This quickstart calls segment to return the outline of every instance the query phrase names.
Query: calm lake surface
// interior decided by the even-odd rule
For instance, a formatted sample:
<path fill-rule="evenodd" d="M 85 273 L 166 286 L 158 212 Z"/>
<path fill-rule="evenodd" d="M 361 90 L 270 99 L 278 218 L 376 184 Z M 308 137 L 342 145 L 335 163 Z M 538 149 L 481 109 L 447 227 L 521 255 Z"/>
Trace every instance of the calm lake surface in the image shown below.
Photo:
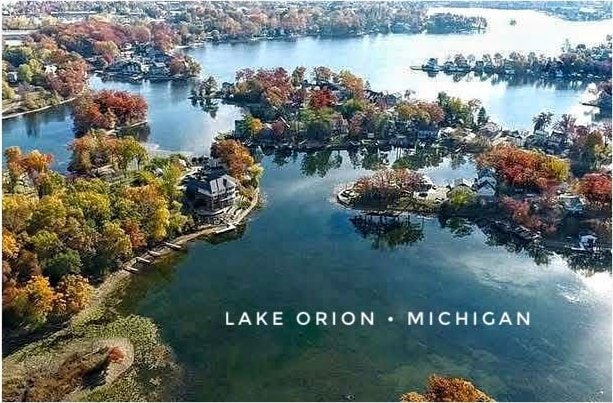
<path fill-rule="evenodd" d="M 259 41 L 247 43 L 211 45 L 187 51 L 203 65 L 203 76 L 213 75 L 219 81 L 233 81 L 235 72 L 243 68 L 271 67 L 282 66 L 289 70 L 301 65 L 308 67 L 325 65 L 335 69 L 349 69 L 368 80 L 374 90 L 394 92 L 414 91 L 417 98 L 434 99 L 440 90 L 467 99 L 480 98 L 492 119 L 509 128 L 529 128 L 533 116 L 545 109 L 559 114 L 571 112 L 577 115 L 580 121 L 591 120 L 594 109 L 580 106 L 580 101 L 587 96 L 588 83 L 542 82 L 500 82 L 496 80 L 467 76 L 458 79 L 442 74 L 432 77 L 422 72 L 410 70 L 410 66 L 422 64 L 428 57 L 438 57 L 441 62 L 459 52 L 480 57 L 484 53 L 508 55 L 511 51 L 534 52 L 557 56 L 566 38 L 573 43 L 595 44 L 603 41 L 608 33 L 613 33 L 611 21 L 591 22 L 568 22 L 531 11 L 516 11 L 473 9 L 435 9 L 488 17 L 489 27 L 487 33 L 476 35 L 420 35 L 398 34 L 369 36 L 358 38 L 334 39 L 303 38 L 293 41 Z M 120 89 L 142 94 L 148 102 L 150 134 L 146 140 L 149 148 L 155 150 L 207 153 L 216 132 L 234 129 L 234 120 L 242 116 L 241 109 L 222 104 L 214 117 L 192 106 L 188 97 L 191 84 L 178 82 L 133 84 L 117 82 L 104 82 L 93 76 L 91 86 L 96 89 L 107 88 Z M 56 169 L 66 170 L 70 156 L 65 146 L 73 139 L 70 106 L 65 106 L 35 114 L 3 121 L 3 148 L 17 144 L 24 150 L 39 149 L 56 155 Z M 517 26 L 508 25 L 511 18 L 517 19 Z"/>
<path fill-rule="evenodd" d="M 184 400 L 340 400 L 351 394 L 358 400 L 396 400 L 403 391 L 421 389 L 430 373 L 468 377 L 498 400 L 611 400 L 611 273 L 598 273 L 588 277 L 571 270 L 561 258 L 553 256 L 548 264 L 538 265 L 525 253 L 508 252 L 503 246 L 490 246 L 485 235 L 477 229 L 462 238 L 441 227 L 437 219 L 410 218 L 420 236 L 410 237 L 415 243 L 390 247 L 398 237 L 392 232 L 388 238 L 361 237 L 350 220 L 356 214 L 331 202 L 335 185 L 355 179 L 367 171 L 353 168 L 348 155 L 341 153 L 341 166 L 309 176 L 304 173 L 315 170 L 300 157 L 281 166 L 266 158 L 263 182 L 264 207 L 253 215 L 240 239 L 214 245 L 203 241 L 191 244 L 187 252 L 176 255 L 135 280 L 126 293 L 125 310 L 152 318 L 188 373 Z M 407 311 L 531 311 L 531 327 L 407 327 Z M 292 316 L 301 311 L 374 311 L 376 319 L 373 327 L 334 327 L 296 326 Z M 284 327 L 225 327 L 225 312 L 259 311 L 285 311 Z M 437 166 L 425 170 L 436 183 L 475 173 L 469 161 L 454 168 L 446 158 Z M 388 324 L 390 314 L 397 320 Z"/>
<path fill-rule="evenodd" d="M 612 284 L 610 271 L 589 276 L 572 268 L 561 258 L 553 255 L 546 264 L 537 265 L 526 252 L 513 252 L 492 243 L 477 227 L 455 233 L 435 220 L 411 216 L 409 237 L 402 231 L 378 238 L 354 224 L 355 213 L 332 203 L 334 187 L 368 172 L 344 153 L 333 153 L 329 158 L 305 160 L 303 154 L 282 161 L 267 157 L 262 185 L 265 206 L 252 216 L 240 238 L 216 244 L 201 241 L 190 244 L 187 252 L 174 255 L 143 275 L 135 276 L 121 310 L 151 317 L 187 372 L 185 390 L 179 398 L 195 400 L 340 400 L 351 394 L 358 400 L 396 400 L 402 392 L 422 389 L 429 373 L 467 377 L 498 400 L 611 400 L 611 308 Z M 528 128 L 534 115 L 543 110 L 578 113 L 582 119 L 589 119 L 589 110 L 578 106 L 587 84 L 494 83 L 467 76 L 458 81 L 441 74 L 434 78 L 408 68 L 432 56 L 442 59 L 458 52 L 481 54 L 486 52 L 535 51 L 555 56 L 566 37 L 573 43 L 598 43 L 611 31 L 610 22 L 567 22 L 530 11 L 452 10 L 487 16 L 491 28 L 484 35 L 384 35 L 346 39 L 315 39 L 212 45 L 189 51 L 217 81 L 232 81 L 235 70 L 247 67 L 284 67 L 328 65 L 335 69 L 347 68 L 368 79 L 373 89 L 392 91 L 414 90 L 418 98 L 434 98 L 440 90 L 466 99 L 480 97 L 493 119 L 509 127 Z M 221 105 L 214 118 L 189 103 L 189 83 L 111 83 L 92 78 L 92 87 L 125 89 L 143 94 L 149 103 L 149 149 L 206 153 L 216 132 L 231 129 L 241 110 Z M 26 150 L 37 148 L 56 155 L 58 169 L 66 169 L 69 156 L 65 145 L 73 138 L 69 106 L 3 122 L 3 146 L 18 145 Z M 526 311 L 531 311 L 531 327 L 407 327 L 404 318 L 407 310 Z M 294 314 L 300 311 L 374 311 L 377 325 L 370 327 L 303 327 L 292 325 Z M 286 312 L 285 327 L 224 327 L 224 312 L 281 310 Z M 423 170 L 438 184 L 474 175 L 474 165 L 446 160 Z M 513 28 L 507 22 L 513 17 L 519 23 Z M 385 321 L 390 314 L 397 319 L 393 324 Z"/>

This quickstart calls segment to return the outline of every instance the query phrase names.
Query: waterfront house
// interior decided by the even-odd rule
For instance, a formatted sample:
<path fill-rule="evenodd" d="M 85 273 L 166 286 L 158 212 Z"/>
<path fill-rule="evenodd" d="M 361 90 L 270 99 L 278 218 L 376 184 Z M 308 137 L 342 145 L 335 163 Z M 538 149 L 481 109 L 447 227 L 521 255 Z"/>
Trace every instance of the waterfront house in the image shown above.
<path fill-rule="evenodd" d="M 495 176 L 494 169 L 486 167 L 479 170 L 477 178 L 473 187 L 475 191 L 476 191 L 481 203 L 484 204 L 495 200 L 497 183 Z"/>
<path fill-rule="evenodd" d="M 453 185 L 454 189 L 456 187 L 463 186 L 472 189 L 474 182 L 464 178 L 457 178 L 455 179 L 454 180 Z"/>
<path fill-rule="evenodd" d="M 495 199 L 496 191 L 495 187 L 489 182 L 485 181 L 476 184 L 476 189 L 477 195 L 482 203 L 486 202 L 490 202 Z"/>
<path fill-rule="evenodd" d="M 582 214 L 585 207 L 585 203 L 582 198 L 576 195 L 559 195 L 558 200 L 565 212 L 572 215 Z"/>
<path fill-rule="evenodd" d="M 234 205 L 237 195 L 237 180 L 226 173 L 226 170 L 220 167 L 214 168 L 204 168 L 196 173 L 187 177 L 185 181 L 185 194 L 188 201 L 196 214 L 207 216 L 220 214 L 228 208 Z"/>
<path fill-rule="evenodd" d="M 438 139 L 439 137 L 439 130 L 437 126 L 435 125 L 429 125 L 431 126 L 419 127 L 417 130 L 417 137 L 419 140 L 428 141 L 434 141 Z"/>
<path fill-rule="evenodd" d="M 402 99 L 402 95 L 399 93 L 388 94 L 390 93 L 384 95 L 383 100 L 386 106 L 389 107 L 393 107 Z"/>
<path fill-rule="evenodd" d="M 497 135 L 498 135 L 501 129 L 500 126 L 493 122 L 486 122 L 480 129 L 479 127 L 478 133 L 479 135 L 484 136 L 490 139 L 492 139 Z"/>
<path fill-rule="evenodd" d="M 170 72 L 168 68 L 165 63 L 161 62 L 156 62 L 152 63 L 149 69 L 149 74 L 151 77 L 160 78 L 166 78 L 170 76 Z"/>
<path fill-rule="evenodd" d="M 9 71 L 7 74 L 7 80 L 9 84 L 16 84 L 18 81 L 18 75 L 16 71 Z"/>

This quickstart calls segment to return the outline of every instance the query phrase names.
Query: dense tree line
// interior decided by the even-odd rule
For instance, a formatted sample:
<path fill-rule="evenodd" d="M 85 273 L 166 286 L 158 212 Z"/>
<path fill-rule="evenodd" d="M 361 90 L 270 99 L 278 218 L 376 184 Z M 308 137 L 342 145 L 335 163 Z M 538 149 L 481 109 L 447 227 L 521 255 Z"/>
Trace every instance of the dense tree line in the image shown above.
<path fill-rule="evenodd" d="M 334 135 L 346 135 L 357 140 L 370 133 L 378 137 L 386 137 L 395 133 L 423 129 L 435 130 L 439 127 L 448 126 L 475 129 L 488 121 L 486 111 L 477 100 L 466 101 L 440 93 L 436 101 L 430 102 L 372 91 L 368 82 L 347 70 L 335 72 L 324 66 L 315 67 L 309 75 L 306 68 L 300 66 L 289 72 L 282 68 L 240 70 L 236 74 L 236 80 L 231 90 L 222 96 L 246 106 L 250 112 L 243 123 L 243 130 L 248 136 L 259 138 L 263 132 L 279 140 L 302 130 L 307 138 L 321 141 L 328 140 Z M 209 92 L 207 85 L 200 84 L 198 92 Z M 270 125 L 270 131 L 264 126 L 267 121 Z"/>
<path fill-rule="evenodd" d="M 131 94 L 125 91 L 106 90 L 102 90 L 97 92 L 88 92 L 78 97 L 74 104 L 72 112 L 74 121 L 75 129 L 78 134 L 82 134 L 92 129 L 111 129 L 123 127 L 143 122 L 146 118 L 148 108 L 145 99 L 140 95 Z"/>
<path fill-rule="evenodd" d="M 74 96 L 82 92 L 86 86 L 88 66 L 80 56 L 69 52 L 57 46 L 55 42 L 47 37 L 39 41 L 27 40 L 23 45 L 5 47 L 3 53 L 2 88 L 3 100 L 7 101 L 16 100 L 21 101 L 23 109 L 30 110 L 49 105 Z"/>
<path fill-rule="evenodd" d="M 169 51 L 178 41 L 177 33 L 167 24 L 163 22 L 153 22 L 149 24 L 141 23 L 132 25 L 115 23 L 101 20 L 91 19 L 84 21 L 64 24 L 60 24 L 44 27 L 31 36 L 36 42 L 49 38 L 56 42 L 59 47 L 68 51 L 75 52 L 85 57 L 89 57 L 99 55 L 108 60 L 116 56 L 121 48 L 129 44 L 153 42 L 156 47 L 164 51 Z"/>
<path fill-rule="evenodd" d="M 3 309 L 12 324 L 40 325 L 50 318 L 63 317 L 84 307 L 92 293 L 87 279 L 101 279 L 108 273 L 118 269 L 138 251 L 163 239 L 181 233 L 189 219 L 182 214 L 176 187 L 179 176 L 184 168 L 176 159 L 154 160 L 128 180 L 112 184 L 96 178 L 67 178 L 49 169 L 52 157 L 35 151 L 23 155 L 17 147 L 10 147 L 5 152 L 7 167 L 3 199 Z M 160 177 L 153 174 L 156 167 L 161 169 L 163 173 Z"/>
<path fill-rule="evenodd" d="M 499 176 L 511 186 L 528 190 L 532 190 L 543 191 L 550 187 L 558 185 L 568 179 L 570 171 L 570 167 L 568 161 L 536 151 L 521 149 L 513 146 L 503 145 L 492 149 L 479 157 L 479 164 L 494 168 Z"/>

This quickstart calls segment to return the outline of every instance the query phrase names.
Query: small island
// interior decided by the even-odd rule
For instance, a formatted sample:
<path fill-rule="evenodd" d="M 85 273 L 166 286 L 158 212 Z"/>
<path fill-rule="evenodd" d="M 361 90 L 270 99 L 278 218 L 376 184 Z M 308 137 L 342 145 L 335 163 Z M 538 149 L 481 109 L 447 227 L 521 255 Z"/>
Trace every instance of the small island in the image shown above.
<path fill-rule="evenodd" d="M 610 79 L 611 61 L 613 45 L 609 36 L 606 42 L 590 47 L 581 44 L 574 47 L 567 43 L 563 48 L 563 52 L 555 57 L 548 57 L 542 54 L 538 56 L 534 51 L 527 54 L 512 52 L 506 57 L 499 53 L 493 55 L 485 54 L 479 59 L 473 55 L 457 54 L 440 65 L 438 58 L 431 58 L 420 66 L 412 66 L 412 70 L 422 70 L 434 76 L 441 71 L 446 74 L 461 75 L 472 72 L 477 75 L 497 75 L 501 77 L 525 77 L 543 79 L 552 79 L 575 80 L 586 79 L 594 81 L 602 81 Z"/>
<path fill-rule="evenodd" d="M 487 27 L 487 20 L 482 17 L 474 17 L 448 13 L 437 13 L 430 16 L 427 21 L 425 27 L 427 33 L 434 34 L 465 33 L 479 32 L 485 30 Z"/>

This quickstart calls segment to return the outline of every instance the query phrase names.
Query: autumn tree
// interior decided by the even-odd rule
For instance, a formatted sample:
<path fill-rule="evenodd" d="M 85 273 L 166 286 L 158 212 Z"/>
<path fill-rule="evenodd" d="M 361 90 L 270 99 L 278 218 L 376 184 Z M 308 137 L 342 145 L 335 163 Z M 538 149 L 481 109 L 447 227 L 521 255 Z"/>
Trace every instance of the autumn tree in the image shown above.
<path fill-rule="evenodd" d="M 429 377 L 426 390 L 423 395 L 416 392 L 409 392 L 401 396 L 400 400 L 404 402 L 489 402 L 494 400 L 486 394 L 478 389 L 470 382 L 460 378 L 438 376 L 434 374 Z"/>
<path fill-rule="evenodd" d="M 553 113 L 549 112 L 542 112 L 537 115 L 538 116 L 533 117 L 534 131 L 537 131 L 545 129 L 552 121 Z"/>
<path fill-rule="evenodd" d="M 211 150 L 211 155 L 220 158 L 228 168 L 230 175 L 240 180 L 247 174 L 248 170 L 255 162 L 248 149 L 236 140 L 222 140 L 214 143 Z"/>
<path fill-rule="evenodd" d="M 76 101 L 73 108 L 73 115 L 75 126 L 77 133 L 81 134 L 85 133 L 91 129 L 112 129 L 127 126 L 144 121 L 147 114 L 147 105 L 145 99 L 140 95 L 135 95 L 124 91 L 102 90 L 102 91 L 86 94 L 80 97 Z"/>
<path fill-rule="evenodd" d="M 309 107 L 313 109 L 319 109 L 332 107 L 336 102 L 337 100 L 333 93 L 327 88 L 318 90 L 312 92 L 309 99 Z"/>
<path fill-rule="evenodd" d="M 56 297 L 54 303 L 54 313 L 60 316 L 75 314 L 85 308 L 90 302 L 94 292 L 93 288 L 89 283 L 87 279 L 79 275 L 75 275 L 71 274 L 66 276 L 61 280 L 56 288 Z"/>
<path fill-rule="evenodd" d="M 25 168 L 22 163 L 23 159 L 23 155 L 18 147 L 8 147 L 4 152 L 7 170 L 7 179 L 8 177 L 7 186 L 9 193 L 14 193 L 17 185 L 25 172 Z"/>
<path fill-rule="evenodd" d="M 48 315 L 52 312 L 56 295 L 47 278 L 40 276 L 34 276 L 26 283 L 24 287 L 19 288 L 16 295 L 9 306 L 11 313 L 16 316 L 18 320 L 21 320 L 32 326 L 41 326 L 47 319 Z"/>
<path fill-rule="evenodd" d="M 338 75 L 338 79 L 341 85 L 346 88 L 349 92 L 352 98 L 361 99 L 364 97 L 365 84 L 363 79 L 355 75 L 347 70 L 341 70 Z"/>
<path fill-rule="evenodd" d="M 576 186 L 577 192 L 585 197 L 593 205 L 604 210 L 607 210 L 611 208 L 611 201 L 612 183 L 611 176 L 603 173 L 591 173 L 583 176 L 578 182 Z"/>
<path fill-rule="evenodd" d="M 259 118 L 256 118 L 251 115 L 247 115 L 244 120 L 245 129 L 250 136 L 255 136 L 259 135 L 262 130 L 263 130 L 264 126 L 262 122 Z"/>
<path fill-rule="evenodd" d="M 320 67 L 315 67 L 313 70 L 313 76 L 317 84 L 327 83 L 331 81 L 333 74 L 332 70 L 327 67 L 323 66 L 318 66 Z"/>
<path fill-rule="evenodd" d="M 495 169 L 497 173 L 510 185 L 523 188 L 542 191 L 550 187 L 558 184 L 564 181 L 568 178 L 570 170 L 568 162 L 564 160 L 554 156 L 547 155 L 537 151 L 526 150 L 507 145 L 503 145 L 494 148 L 479 157 L 478 162 L 482 165 L 489 166 Z"/>

